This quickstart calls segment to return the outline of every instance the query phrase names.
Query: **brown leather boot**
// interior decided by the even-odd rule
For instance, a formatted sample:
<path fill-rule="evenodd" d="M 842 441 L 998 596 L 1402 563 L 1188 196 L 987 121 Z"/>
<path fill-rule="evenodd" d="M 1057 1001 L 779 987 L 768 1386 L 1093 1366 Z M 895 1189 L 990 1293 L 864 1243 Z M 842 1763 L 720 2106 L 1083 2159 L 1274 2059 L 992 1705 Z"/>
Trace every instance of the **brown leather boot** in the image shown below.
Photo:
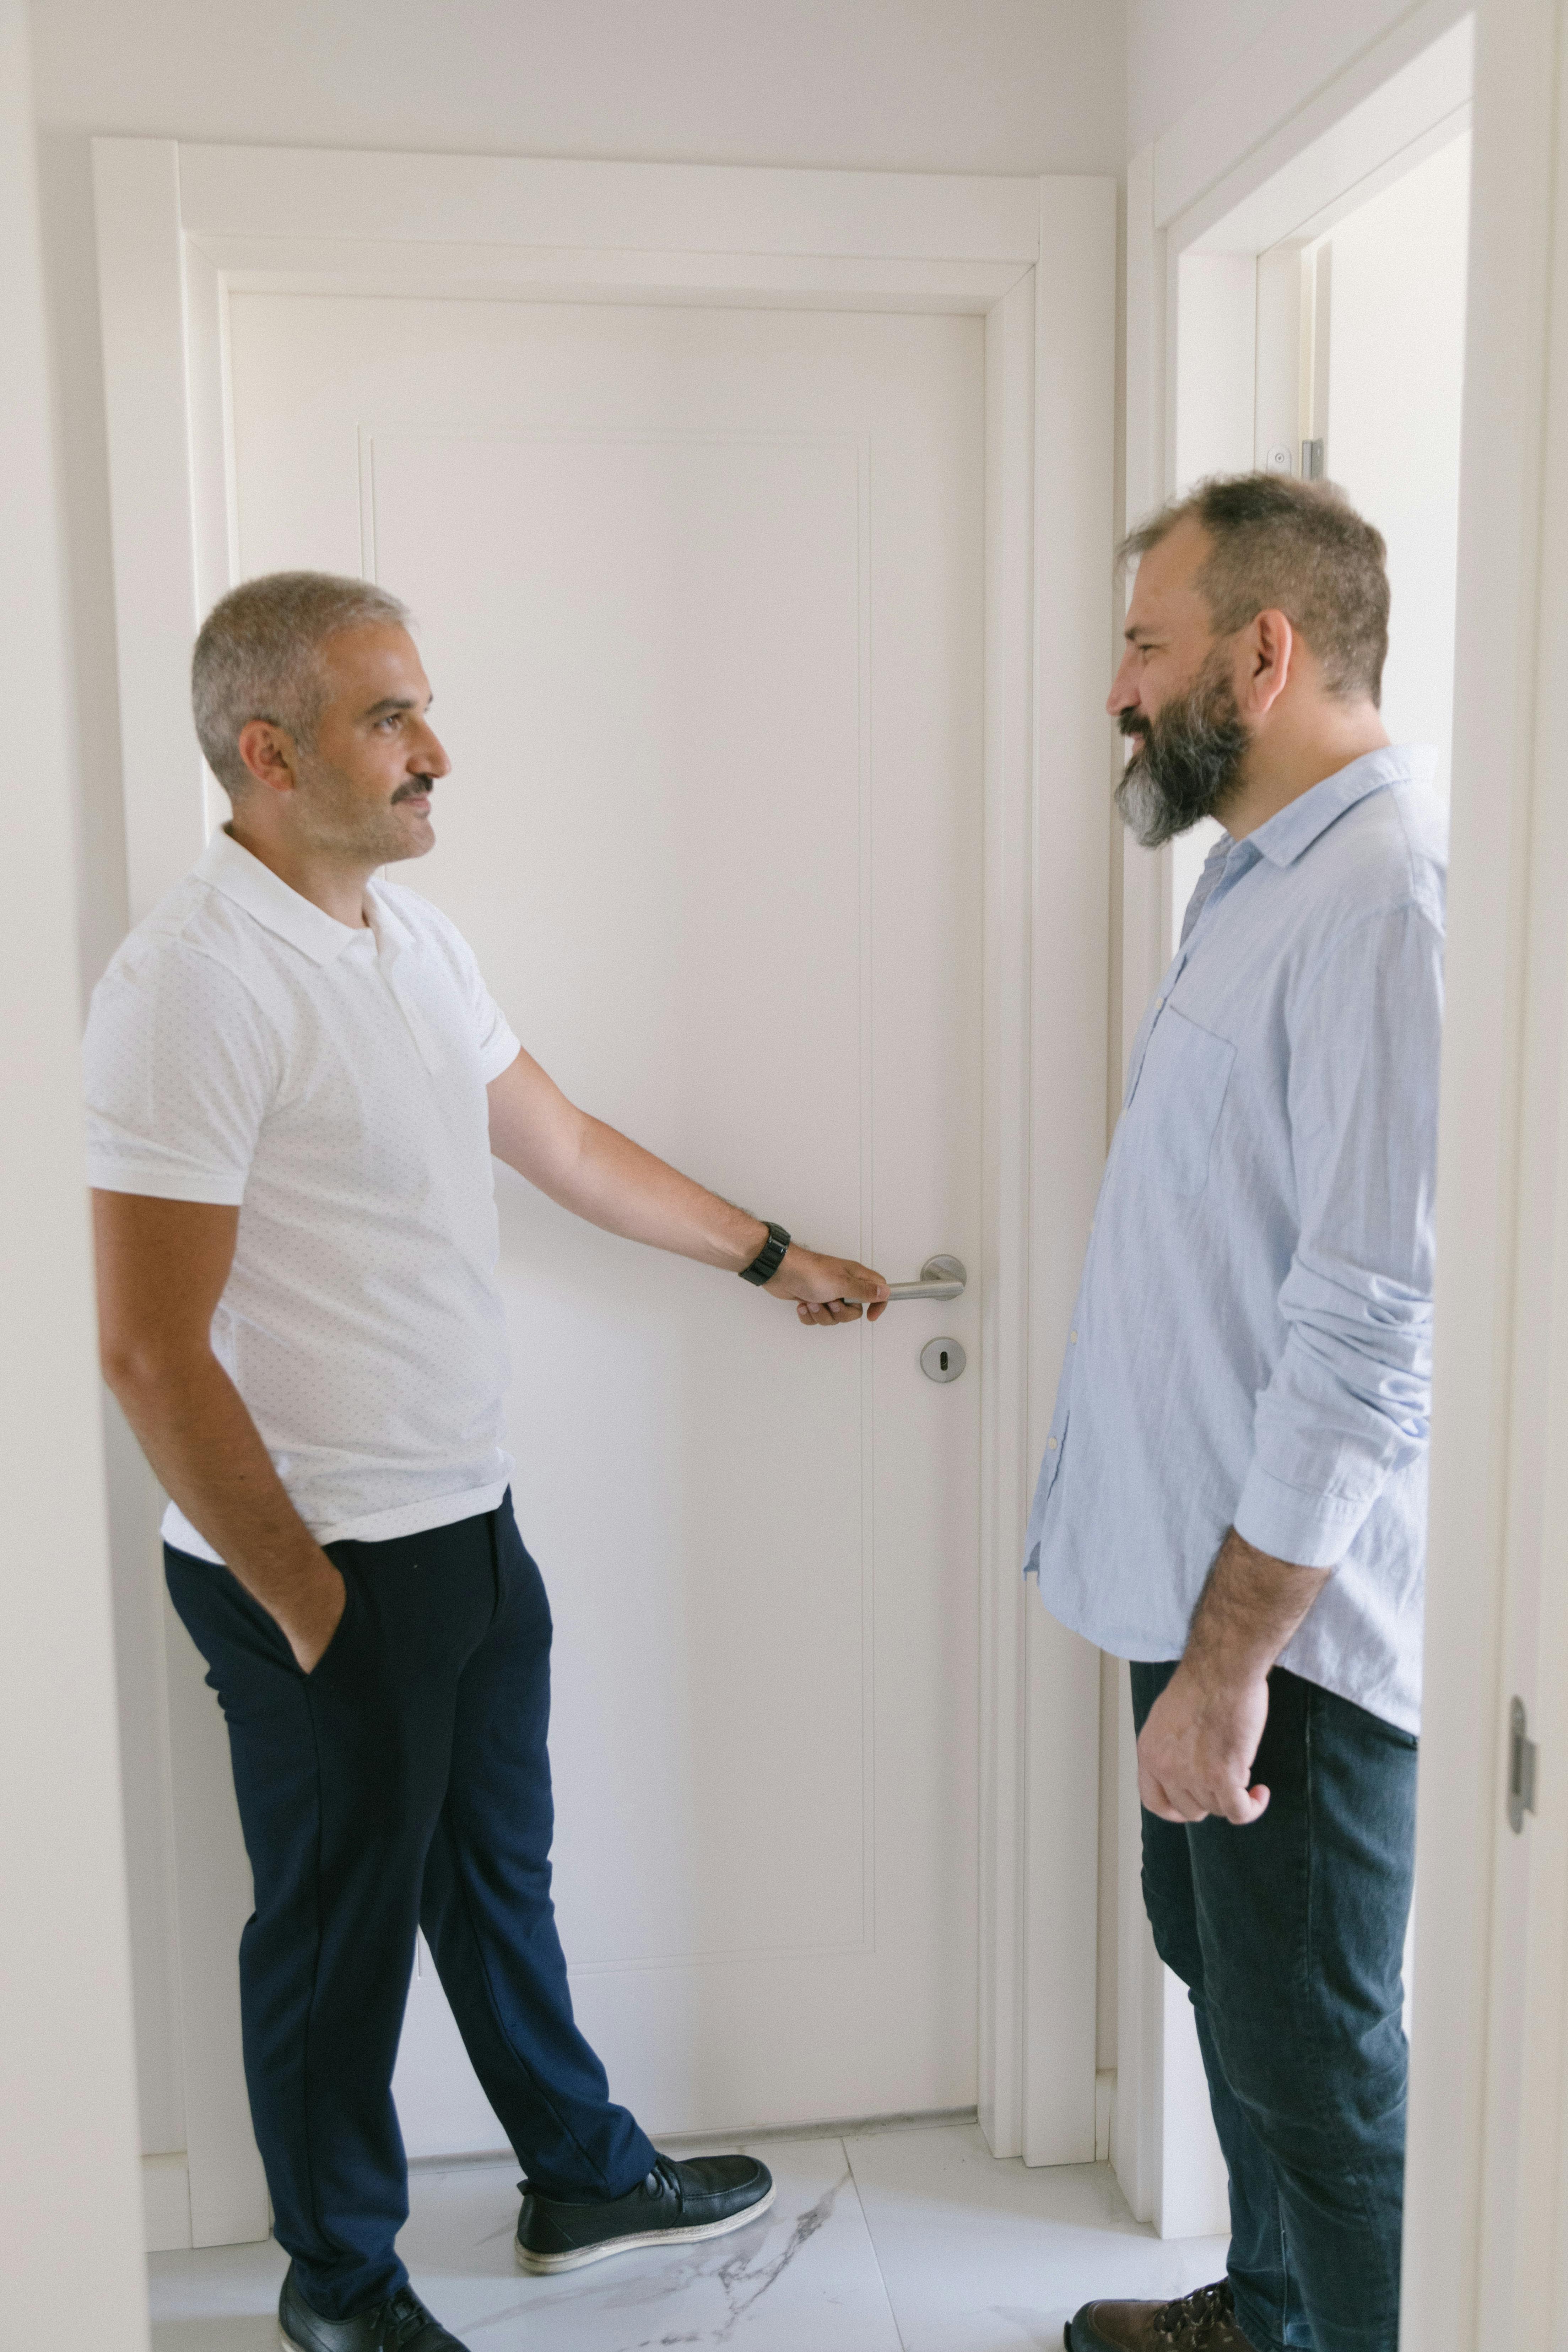
<path fill-rule="evenodd" d="M 1236 2323 L 1229 2283 L 1223 2281 L 1202 2288 L 1176 2301 L 1163 2304 L 1099 2301 L 1084 2305 L 1068 2325 L 1064 2336 L 1065 2352 L 1255 2352 Z"/>

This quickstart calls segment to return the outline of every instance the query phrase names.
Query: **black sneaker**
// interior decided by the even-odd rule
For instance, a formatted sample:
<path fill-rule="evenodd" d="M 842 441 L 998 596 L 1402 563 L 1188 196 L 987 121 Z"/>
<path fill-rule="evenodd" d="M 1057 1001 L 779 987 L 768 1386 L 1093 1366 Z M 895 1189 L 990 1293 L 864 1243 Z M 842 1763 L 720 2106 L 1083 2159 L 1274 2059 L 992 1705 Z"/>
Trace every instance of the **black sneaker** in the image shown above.
<path fill-rule="evenodd" d="M 406 2284 L 390 2297 L 345 2320 L 332 2321 L 314 2312 L 299 2291 L 291 2264 L 279 2295 L 279 2320 L 281 2343 L 288 2352 L 466 2352 L 466 2347 L 437 2321 Z"/>
<path fill-rule="evenodd" d="M 680 2161 L 660 2155 L 643 2182 L 618 2200 L 591 2203 L 569 2203 L 550 2200 L 525 2187 L 516 2241 L 516 2258 L 521 2269 L 539 2275 L 565 2272 L 637 2248 L 707 2240 L 738 2229 L 763 2214 L 773 2202 L 775 2188 L 767 2168 L 751 2157 L 730 2155 Z"/>

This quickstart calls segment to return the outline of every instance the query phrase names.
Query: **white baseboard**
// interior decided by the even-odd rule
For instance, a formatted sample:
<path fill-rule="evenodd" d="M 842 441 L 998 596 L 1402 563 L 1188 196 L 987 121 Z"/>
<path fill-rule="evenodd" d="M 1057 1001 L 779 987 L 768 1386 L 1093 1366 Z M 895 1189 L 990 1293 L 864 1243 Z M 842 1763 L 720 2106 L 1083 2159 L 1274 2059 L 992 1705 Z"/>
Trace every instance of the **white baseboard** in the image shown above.
<path fill-rule="evenodd" d="M 146 2252 L 188 2250 L 193 2243 L 187 2161 L 184 2152 L 142 2157 L 142 2172 Z"/>

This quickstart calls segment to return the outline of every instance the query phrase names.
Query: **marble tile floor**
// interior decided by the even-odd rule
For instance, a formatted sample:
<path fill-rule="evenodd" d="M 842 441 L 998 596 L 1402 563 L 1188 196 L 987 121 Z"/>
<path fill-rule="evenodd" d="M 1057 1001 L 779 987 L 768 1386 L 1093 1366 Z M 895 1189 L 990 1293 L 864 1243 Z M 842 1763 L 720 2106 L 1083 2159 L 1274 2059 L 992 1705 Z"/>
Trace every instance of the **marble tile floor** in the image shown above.
<path fill-rule="evenodd" d="M 514 2269 L 515 2167 L 487 2163 L 414 2169 L 410 2220 L 399 2243 L 419 2294 L 475 2352 L 675 2352 L 676 2347 L 731 2347 L 731 2352 L 1058 2352 L 1065 2318 L 1091 2294 L 1173 2296 L 1224 2272 L 1224 2241 L 1160 2242 L 1131 2218 L 1108 2166 L 1031 2169 L 992 2158 L 975 2125 L 942 2123 L 754 2142 L 779 2183 L 775 2206 L 759 2223 L 706 2245 L 631 2255 L 557 2280 L 530 2280 Z M 274 2352 L 276 2300 L 286 2258 L 272 2244 L 153 2255 L 149 2262 L 153 2352 Z"/>

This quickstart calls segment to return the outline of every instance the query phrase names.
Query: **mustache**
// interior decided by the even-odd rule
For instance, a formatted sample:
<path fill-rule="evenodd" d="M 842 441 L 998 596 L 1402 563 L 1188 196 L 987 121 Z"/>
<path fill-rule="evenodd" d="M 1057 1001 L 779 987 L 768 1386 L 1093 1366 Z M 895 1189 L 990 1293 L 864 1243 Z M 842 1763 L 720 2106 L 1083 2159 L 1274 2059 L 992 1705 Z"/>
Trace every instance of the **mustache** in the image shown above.
<path fill-rule="evenodd" d="M 416 776 L 395 791 L 393 795 L 391 804 L 395 805 L 411 797 L 433 795 L 436 786 L 436 780 L 430 776 Z"/>

